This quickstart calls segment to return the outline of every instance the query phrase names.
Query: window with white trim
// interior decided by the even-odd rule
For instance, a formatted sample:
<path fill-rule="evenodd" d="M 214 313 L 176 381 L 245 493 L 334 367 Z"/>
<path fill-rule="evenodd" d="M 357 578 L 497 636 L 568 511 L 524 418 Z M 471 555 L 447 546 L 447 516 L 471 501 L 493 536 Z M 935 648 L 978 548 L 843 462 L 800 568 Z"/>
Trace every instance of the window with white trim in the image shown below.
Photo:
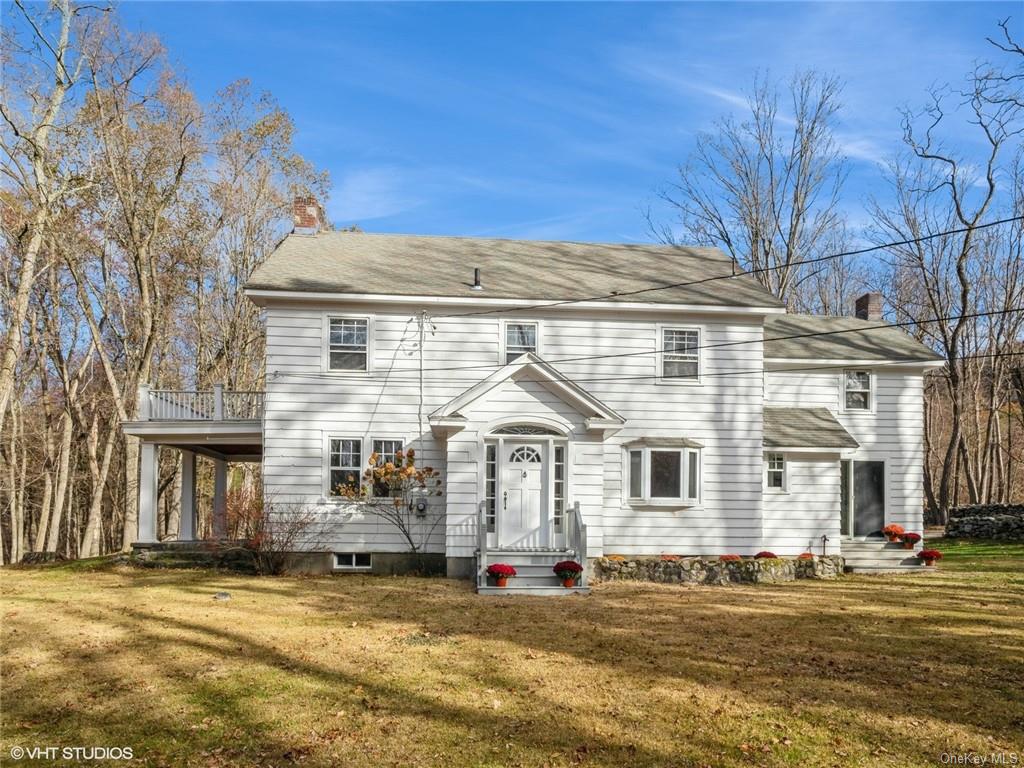
<path fill-rule="evenodd" d="M 496 507 L 497 485 L 497 446 L 490 442 L 485 449 L 485 479 L 484 494 L 486 513 L 485 517 L 487 533 L 493 533 L 496 529 Z"/>
<path fill-rule="evenodd" d="M 700 374 L 700 330 L 696 328 L 663 328 L 661 332 L 662 336 L 662 346 L 661 374 L 663 379 L 687 381 L 698 381 Z"/>
<path fill-rule="evenodd" d="M 849 411 L 863 410 L 870 411 L 872 406 L 872 379 L 871 372 L 866 370 L 846 370 L 844 374 L 844 389 L 845 409 Z"/>
<path fill-rule="evenodd" d="M 554 487 L 553 492 L 554 502 L 553 527 L 555 533 L 562 533 L 564 528 L 565 498 L 565 476 L 566 472 L 565 461 L 565 446 L 554 446 Z"/>
<path fill-rule="evenodd" d="M 368 570 L 372 569 L 372 554 L 365 552 L 348 552 L 346 553 L 339 552 L 334 553 L 335 563 L 334 567 L 338 570 Z"/>
<path fill-rule="evenodd" d="M 400 462 L 398 454 L 403 451 L 403 441 L 391 439 L 373 439 L 372 444 L 372 453 L 377 467 L 382 467 L 389 463 L 397 466 Z M 373 495 L 379 497 L 392 495 L 392 489 L 385 484 L 374 483 Z"/>
<path fill-rule="evenodd" d="M 694 448 L 646 447 L 629 449 L 627 466 L 628 476 L 628 497 L 631 502 L 656 504 L 663 503 L 697 504 L 700 497 L 700 451 Z"/>
<path fill-rule="evenodd" d="M 329 441 L 329 479 L 328 488 L 330 496 L 344 496 L 342 489 L 347 487 L 357 492 L 360 487 L 360 478 L 363 471 L 362 460 L 362 444 L 360 438 L 342 438 L 331 437 Z"/>
<path fill-rule="evenodd" d="M 783 491 L 786 489 L 786 468 L 785 455 L 781 453 L 766 453 L 765 458 L 766 467 L 765 474 L 765 485 L 767 489 Z"/>
<path fill-rule="evenodd" d="M 506 322 L 504 328 L 505 364 L 510 363 L 525 353 L 538 353 L 538 336 L 539 330 L 537 322 Z"/>
<path fill-rule="evenodd" d="M 328 369 L 332 371 L 368 371 L 369 345 L 369 320 L 364 318 L 331 317 L 328 321 Z"/>

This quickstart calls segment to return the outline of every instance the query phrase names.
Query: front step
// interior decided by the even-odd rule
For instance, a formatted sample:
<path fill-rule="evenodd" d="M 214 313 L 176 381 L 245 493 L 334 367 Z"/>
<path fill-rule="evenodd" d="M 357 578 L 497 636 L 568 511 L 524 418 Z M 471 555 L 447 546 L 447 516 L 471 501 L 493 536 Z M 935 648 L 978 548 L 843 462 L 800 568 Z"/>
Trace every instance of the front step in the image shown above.
<path fill-rule="evenodd" d="M 494 586 L 477 587 L 477 593 L 481 595 L 494 595 L 501 596 L 522 595 L 545 596 L 565 596 L 577 594 L 584 595 L 589 594 L 590 589 L 586 587 L 576 587 L 568 588 L 560 586 L 521 586 L 517 585 L 503 588 Z"/>
<path fill-rule="evenodd" d="M 845 561 L 845 571 L 853 573 L 894 573 L 917 572 L 929 570 L 915 555 L 913 550 L 906 550 L 901 543 L 893 543 L 883 540 L 868 540 L 864 541 L 842 541 L 841 546 L 841 553 Z M 919 543 L 914 549 L 921 548 Z"/>
<path fill-rule="evenodd" d="M 487 550 L 487 564 L 502 563 L 511 565 L 517 570 L 517 576 L 510 578 L 508 587 L 502 588 L 490 585 L 478 586 L 477 590 L 478 594 L 521 594 L 544 595 L 585 594 L 589 592 L 589 588 L 585 586 L 578 586 L 570 588 L 563 587 L 559 578 L 552 572 L 552 567 L 560 561 L 575 559 L 572 550 Z"/>

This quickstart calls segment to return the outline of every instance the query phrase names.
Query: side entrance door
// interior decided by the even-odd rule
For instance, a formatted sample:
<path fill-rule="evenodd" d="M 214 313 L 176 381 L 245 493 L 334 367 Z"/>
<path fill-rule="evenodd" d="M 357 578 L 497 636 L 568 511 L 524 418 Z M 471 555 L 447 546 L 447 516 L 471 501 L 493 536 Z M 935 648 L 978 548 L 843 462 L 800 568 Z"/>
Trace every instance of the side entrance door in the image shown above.
<path fill-rule="evenodd" d="M 499 546 L 533 548 L 545 546 L 542 525 L 544 519 L 543 508 L 543 446 L 539 444 L 510 443 L 505 445 L 502 466 L 502 498 L 499 502 L 498 513 Z"/>
<path fill-rule="evenodd" d="M 853 536 L 864 536 L 879 533 L 884 525 L 885 515 L 885 461 L 854 461 L 853 466 L 854 513 L 853 528 Z"/>

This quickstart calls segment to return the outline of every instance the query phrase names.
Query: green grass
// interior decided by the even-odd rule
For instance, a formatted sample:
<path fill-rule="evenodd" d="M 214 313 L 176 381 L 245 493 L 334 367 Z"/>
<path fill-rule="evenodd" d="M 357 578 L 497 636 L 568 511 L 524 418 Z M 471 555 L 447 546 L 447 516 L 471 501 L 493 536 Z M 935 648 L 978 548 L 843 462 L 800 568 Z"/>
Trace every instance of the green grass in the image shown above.
<path fill-rule="evenodd" d="M 106 565 L 7 569 L 2 572 L 0 763 L 8 766 L 11 746 L 131 746 L 135 765 L 474 766 L 792 766 L 938 765 L 941 753 L 1024 752 L 1024 546 L 939 542 L 947 556 L 936 572 L 759 586 L 699 587 L 623 583 L 598 585 L 588 597 L 555 598 L 479 598 L 467 583 L 435 579 L 365 577 L 253 578 L 206 571 L 158 571 Z M 211 599 L 220 590 L 232 593 L 229 602 Z"/>

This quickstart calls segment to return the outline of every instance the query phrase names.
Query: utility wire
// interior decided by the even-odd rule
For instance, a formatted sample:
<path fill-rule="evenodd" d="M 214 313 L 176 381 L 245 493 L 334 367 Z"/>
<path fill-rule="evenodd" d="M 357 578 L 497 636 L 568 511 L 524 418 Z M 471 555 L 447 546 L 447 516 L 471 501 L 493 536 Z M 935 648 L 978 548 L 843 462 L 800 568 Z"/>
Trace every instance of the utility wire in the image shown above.
<path fill-rule="evenodd" d="M 521 311 L 533 311 L 585 302 L 596 301 L 618 300 L 625 297 L 671 289 L 704 284 L 720 280 L 726 280 L 805 265 L 820 263 L 839 258 L 862 255 L 880 250 L 923 242 L 938 237 L 965 233 L 969 231 L 983 229 L 1016 221 L 1024 220 L 1024 214 L 975 225 L 971 227 L 962 227 L 903 240 L 813 258 L 797 260 L 786 264 L 761 267 L 744 272 L 726 274 L 640 289 L 584 298 L 564 300 L 523 306 L 499 308 L 432 316 L 436 318 L 465 317 Z"/>
<path fill-rule="evenodd" d="M 908 365 L 905 361 L 854 361 L 853 365 L 848 362 L 839 362 L 834 364 L 791 367 L 767 372 L 764 368 L 730 369 L 700 374 L 699 379 L 695 383 L 710 378 L 746 375 L 761 375 L 774 372 L 783 373 L 814 371 L 836 371 L 858 367 L 857 362 L 863 363 L 860 367 L 895 367 Z M 648 380 L 663 380 L 674 383 L 686 384 L 687 380 L 668 377 L 658 374 L 625 375 L 591 378 L 566 376 L 560 372 L 556 372 L 562 381 L 580 384 L 584 383 L 625 382 L 632 382 Z M 967 356 L 958 359 L 965 360 L 989 359 L 1024 356 L 1023 351 L 983 354 Z M 339 379 L 328 374 L 283 374 L 290 379 L 314 380 L 322 383 L 325 379 L 348 380 L 344 378 Z M 393 376 L 385 375 L 373 381 L 388 385 L 394 380 Z M 404 383 L 415 385 L 415 379 L 407 376 Z"/>
<path fill-rule="evenodd" d="M 698 350 L 786 340 L 818 338 L 879 329 L 905 327 L 940 322 L 1010 314 L 1016 312 L 1024 312 L 1024 306 L 1005 309 L 907 321 L 896 323 L 882 323 L 846 329 L 810 332 L 763 338 L 737 340 L 698 345 L 694 349 Z M 652 355 L 664 351 L 656 348 L 637 351 L 568 357 L 556 359 L 543 358 L 545 363 L 553 365 L 569 362 L 578 362 Z M 499 363 L 459 366 L 448 366 L 422 369 L 423 373 L 481 370 L 495 371 L 506 366 Z M 335 374 L 330 373 L 312 374 L 294 374 L 282 373 L 281 376 L 304 376 L 324 378 L 337 378 Z M 398 374 L 413 373 L 399 369 Z"/>

